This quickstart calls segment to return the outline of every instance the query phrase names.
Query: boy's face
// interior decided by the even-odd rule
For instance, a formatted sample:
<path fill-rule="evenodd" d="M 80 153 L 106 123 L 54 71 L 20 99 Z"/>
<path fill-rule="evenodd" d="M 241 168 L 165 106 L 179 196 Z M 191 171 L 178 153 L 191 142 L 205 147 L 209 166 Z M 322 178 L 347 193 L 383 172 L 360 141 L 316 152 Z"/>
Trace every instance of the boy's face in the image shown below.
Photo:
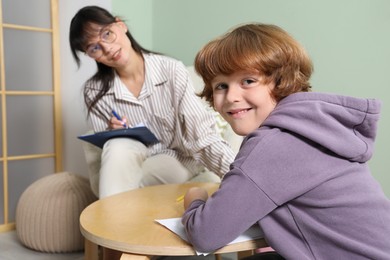
<path fill-rule="evenodd" d="M 214 107 L 231 126 L 235 133 L 243 136 L 247 135 L 257 129 L 274 109 L 276 105 L 276 102 L 272 96 L 271 91 L 274 87 L 274 83 L 264 84 L 263 82 L 263 78 L 260 74 L 252 72 L 241 71 L 230 75 L 220 75 L 214 78 L 212 82 Z"/>

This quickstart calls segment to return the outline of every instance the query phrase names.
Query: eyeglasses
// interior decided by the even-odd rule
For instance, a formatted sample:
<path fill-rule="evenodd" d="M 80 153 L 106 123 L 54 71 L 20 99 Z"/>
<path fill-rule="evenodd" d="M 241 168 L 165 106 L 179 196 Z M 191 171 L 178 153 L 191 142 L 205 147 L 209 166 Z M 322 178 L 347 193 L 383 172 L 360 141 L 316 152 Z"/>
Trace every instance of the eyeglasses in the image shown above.
<path fill-rule="evenodd" d="M 117 36 L 111 29 L 112 25 L 103 28 L 99 36 L 99 40 L 98 43 L 96 43 L 88 45 L 87 49 L 86 49 L 85 53 L 92 58 L 96 59 L 100 58 L 103 54 L 103 50 L 101 44 L 100 46 L 99 42 L 109 43 L 113 43 L 116 40 Z"/>

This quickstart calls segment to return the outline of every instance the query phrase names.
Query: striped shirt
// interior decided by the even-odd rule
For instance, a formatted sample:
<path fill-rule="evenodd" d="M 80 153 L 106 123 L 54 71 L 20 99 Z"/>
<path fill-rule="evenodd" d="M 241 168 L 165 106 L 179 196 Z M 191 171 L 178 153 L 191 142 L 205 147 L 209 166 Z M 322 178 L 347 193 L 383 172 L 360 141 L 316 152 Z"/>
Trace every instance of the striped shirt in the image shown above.
<path fill-rule="evenodd" d="M 115 77 L 113 87 L 101 98 L 91 112 L 90 121 L 95 132 L 106 130 L 109 125 L 109 121 L 112 116 L 111 110 L 116 110 L 120 116 L 126 116 L 130 126 L 142 123 L 148 127 L 161 142 L 148 147 L 150 157 L 156 154 L 167 154 L 177 159 L 189 170 L 195 174 L 200 172 L 204 167 L 222 177 L 229 169 L 230 164 L 234 159 L 234 154 L 228 143 L 218 134 L 215 128 L 215 119 L 200 98 L 196 96 L 189 74 L 182 62 L 169 57 L 155 54 L 144 54 L 145 66 L 145 80 L 138 98 L 131 93 L 122 82 L 117 74 Z M 92 99 L 98 92 L 100 85 L 89 82 L 85 85 L 87 98 Z M 97 107 L 103 114 L 99 113 Z"/>

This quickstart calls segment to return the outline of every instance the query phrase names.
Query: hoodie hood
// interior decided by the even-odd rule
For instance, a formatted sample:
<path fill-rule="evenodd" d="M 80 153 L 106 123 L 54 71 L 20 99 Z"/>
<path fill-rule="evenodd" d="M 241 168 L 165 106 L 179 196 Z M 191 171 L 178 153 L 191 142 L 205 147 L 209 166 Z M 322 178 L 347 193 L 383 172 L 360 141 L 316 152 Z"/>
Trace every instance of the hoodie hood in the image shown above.
<path fill-rule="evenodd" d="M 377 100 L 373 99 L 367 99 L 328 94 L 311 92 L 305 92 L 303 93 L 296 93 L 289 96 L 280 101 L 274 110 L 264 122 L 262 126 L 275 127 L 292 132 L 319 144 L 325 148 L 342 157 L 351 161 L 362 162 L 366 162 L 372 157 L 377 129 L 377 123 L 379 119 L 381 103 Z"/>

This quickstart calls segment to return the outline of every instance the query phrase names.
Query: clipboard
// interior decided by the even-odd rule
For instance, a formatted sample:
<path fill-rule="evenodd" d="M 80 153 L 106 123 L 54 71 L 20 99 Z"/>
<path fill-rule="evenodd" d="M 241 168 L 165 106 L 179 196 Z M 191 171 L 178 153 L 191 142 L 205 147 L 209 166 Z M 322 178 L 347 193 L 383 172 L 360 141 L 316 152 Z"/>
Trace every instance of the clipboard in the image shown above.
<path fill-rule="evenodd" d="M 99 132 L 78 136 L 78 138 L 82 140 L 90 143 L 103 149 L 103 146 L 109 139 L 123 137 L 135 139 L 141 142 L 147 146 L 153 144 L 160 142 L 155 135 L 145 126 L 138 126 L 140 127 L 125 128 L 121 129 L 117 129 Z"/>

